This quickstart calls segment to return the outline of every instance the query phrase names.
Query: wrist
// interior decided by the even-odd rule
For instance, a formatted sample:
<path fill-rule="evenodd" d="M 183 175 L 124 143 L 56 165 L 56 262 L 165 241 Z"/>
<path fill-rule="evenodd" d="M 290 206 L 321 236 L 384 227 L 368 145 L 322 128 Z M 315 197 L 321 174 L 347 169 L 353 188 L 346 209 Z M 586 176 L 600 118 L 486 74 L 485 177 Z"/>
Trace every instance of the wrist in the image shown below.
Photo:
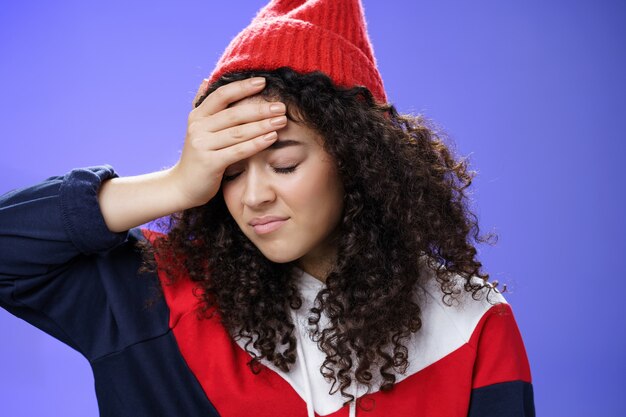
<path fill-rule="evenodd" d="M 204 203 L 199 203 L 190 197 L 185 191 L 183 180 L 184 176 L 180 171 L 178 163 L 162 172 L 165 180 L 166 189 L 173 204 L 177 211 L 181 211 L 198 206 Z"/>

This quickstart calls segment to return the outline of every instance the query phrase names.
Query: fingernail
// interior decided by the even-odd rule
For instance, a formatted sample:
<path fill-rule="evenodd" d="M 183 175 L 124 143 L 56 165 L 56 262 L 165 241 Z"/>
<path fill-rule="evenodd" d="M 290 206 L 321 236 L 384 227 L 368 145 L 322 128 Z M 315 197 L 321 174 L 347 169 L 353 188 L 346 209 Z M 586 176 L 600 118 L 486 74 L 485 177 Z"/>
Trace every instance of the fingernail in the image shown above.
<path fill-rule="evenodd" d="M 276 118 L 270 119 L 270 123 L 275 126 L 277 126 L 285 124 L 287 122 L 287 118 L 285 116 L 281 116 Z"/>
<path fill-rule="evenodd" d="M 277 132 L 273 131 L 263 136 L 262 139 L 268 141 L 272 141 L 277 138 Z"/>
<path fill-rule="evenodd" d="M 270 106 L 270 111 L 277 114 L 279 113 L 283 113 L 285 110 L 285 105 L 283 104 L 273 104 L 271 105 Z"/>
<path fill-rule="evenodd" d="M 258 77 L 256 78 L 252 78 L 251 80 L 251 84 L 256 87 L 260 86 L 265 84 L 265 78 Z"/>

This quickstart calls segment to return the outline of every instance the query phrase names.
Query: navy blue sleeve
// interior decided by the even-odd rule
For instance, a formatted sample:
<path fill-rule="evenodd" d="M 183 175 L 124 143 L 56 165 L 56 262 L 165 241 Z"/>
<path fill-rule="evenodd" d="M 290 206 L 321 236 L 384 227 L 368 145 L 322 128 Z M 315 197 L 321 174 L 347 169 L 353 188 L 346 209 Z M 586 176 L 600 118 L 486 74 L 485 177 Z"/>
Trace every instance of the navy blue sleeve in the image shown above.
<path fill-rule="evenodd" d="M 158 280 L 154 274 L 139 274 L 141 255 L 134 243 L 144 238 L 139 228 L 117 234 L 108 230 L 98 204 L 97 193 L 102 181 L 118 176 L 110 165 L 73 169 L 65 175 L 51 177 L 35 185 L 11 191 L 0 197 L 0 307 L 32 324 L 80 352 L 90 361 L 123 349 L 139 341 L 160 335 L 167 331 L 167 312 L 163 302 L 158 300 L 151 308 L 146 307 L 147 301 L 156 299 Z"/>
<path fill-rule="evenodd" d="M 468 417 L 497 417 L 501 416 L 516 417 L 535 417 L 535 411 L 533 389 L 532 384 L 524 381 L 511 381 L 492 385 L 476 389 L 472 393 L 470 409 Z"/>

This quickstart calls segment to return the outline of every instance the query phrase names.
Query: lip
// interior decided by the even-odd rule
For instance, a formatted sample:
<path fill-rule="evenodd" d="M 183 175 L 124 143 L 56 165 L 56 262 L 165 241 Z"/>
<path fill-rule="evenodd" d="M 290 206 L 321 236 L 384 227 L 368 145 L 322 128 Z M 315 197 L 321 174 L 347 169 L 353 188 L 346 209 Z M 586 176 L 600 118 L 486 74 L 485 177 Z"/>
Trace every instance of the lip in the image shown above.
<path fill-rule="evenodd" d="M 263 216 L 265 217 L 260 217 L 254 218 L 248 223 L 252 226 L 261 225 L 266 224 L 271 222 L 287 220 L 288 218 L 277 216 Z"/>
<path fill-rule="evenodd" d="M 257 234 L 266 234 L 274 231 L 280 228 L 285 222 L 286 224 L 287 219 L 283 219 L 285 220 L 280 220 L 272 221 L 265 223 L 261 224 L 257 224 L 252 226 Z"/>

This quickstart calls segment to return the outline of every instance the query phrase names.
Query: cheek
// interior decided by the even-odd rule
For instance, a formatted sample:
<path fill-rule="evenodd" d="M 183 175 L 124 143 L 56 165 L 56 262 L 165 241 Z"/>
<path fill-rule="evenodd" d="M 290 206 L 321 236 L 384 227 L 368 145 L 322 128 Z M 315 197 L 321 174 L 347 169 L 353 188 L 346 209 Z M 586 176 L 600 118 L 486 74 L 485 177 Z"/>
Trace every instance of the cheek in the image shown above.
<path fill-rule="evenodd" d="M 341 211 L 343 200 L 343 188 L 339 180 L 334 171 L 325 166 L 308 174 L 306 178 L 290 191 L 290 195 L 297 199 L 298 206 L 311 215 L 311 220 L 317 223 L 322 219 L 329 221 L 333 220 Z"/>

